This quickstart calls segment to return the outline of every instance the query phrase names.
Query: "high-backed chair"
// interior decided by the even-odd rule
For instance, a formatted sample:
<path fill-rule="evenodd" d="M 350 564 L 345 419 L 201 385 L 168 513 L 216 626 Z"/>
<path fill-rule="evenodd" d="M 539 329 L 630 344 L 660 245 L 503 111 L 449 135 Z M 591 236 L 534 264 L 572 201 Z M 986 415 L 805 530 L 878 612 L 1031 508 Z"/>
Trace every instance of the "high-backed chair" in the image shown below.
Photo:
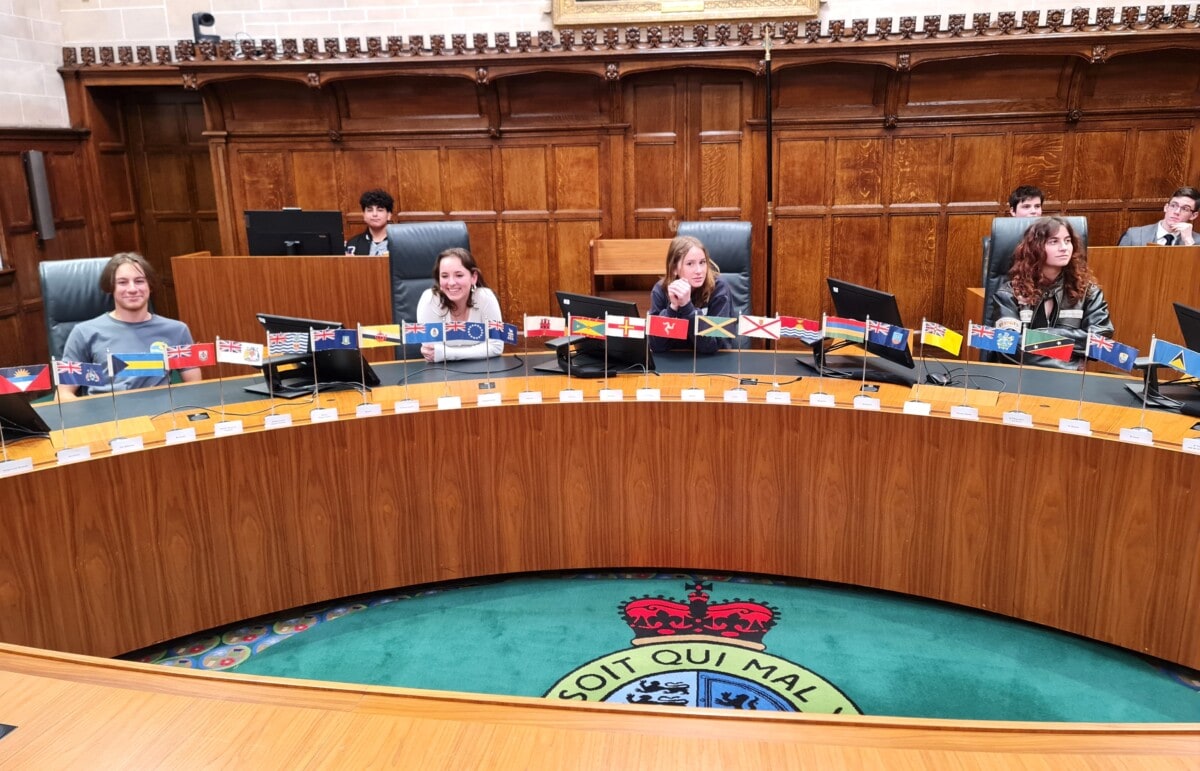
<path fill-rule="evenodd" d="M 412 322 L 416 320 L 417 305 L 422 293 L 432 285 L 432 272 L 438 255 L 447 248 L 458 247 L 470 250 L 469 237 L 465 221 L 432 221 L 394 224 L 388 226 L 387 231 L 391 284 L 393 323 Z M 402 346 L 403 358 L 420 358 L 420 345 Z"/>
<path fill-rule="evenodd" d="M 700 240 L 708 250 L 710 258 L 716 263 L 722 276 L 729 286 L 733 297 L 734 314 L 751 314 L 751 246 L 752 228 L 751 223 L 742 221 L 686 221 L 680 223 L 677 229 L 677 236 L 691 236 Z M 748 347 L 750 340 L 739 336 L 736 341 L 739 347 Z"/>
<path fill-rule="evenodd" d="M 39 263 L 39 275 L 50 357 L 60 358 L 71 330 L 79 323 L 113 310 L 114 305 L 112 296 L 102 291 L 99 285 L 100 276 L 110 258 L 98 257 L 66 260 L 52 260 Z"/>
<path fill-rule="evenodd" d="M 982 324 L 993 325 L 995 320 L 992 305 L 993 296 L 1007 275 L 1011 267 L 1014 252 L 1028 229 L 1038 219 L 1032 218 L 998 217 L 993 220 L 989 248 L 986 253 L 987 261 L 984 272 L 984 307 Z M 1070 223 L 1081 243 L 1076 248 L 1086 249 L 1088 237 L 1086 217 L 1073 216 L 1064 218 Z"/>

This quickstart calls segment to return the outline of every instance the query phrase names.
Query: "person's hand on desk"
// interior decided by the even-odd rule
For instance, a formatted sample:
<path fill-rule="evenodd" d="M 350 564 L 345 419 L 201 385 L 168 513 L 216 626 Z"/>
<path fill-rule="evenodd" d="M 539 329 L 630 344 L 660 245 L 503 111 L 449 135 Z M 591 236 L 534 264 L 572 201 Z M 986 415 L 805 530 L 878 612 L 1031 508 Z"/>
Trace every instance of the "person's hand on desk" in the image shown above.
<path fill-rule="evenodd" d="M 687 306 L 691 303 L 691 298 L 692 286 L 684 279 L 676 279 L 667 286 L 667 292 L 671 309 L 678 310 Z"/>

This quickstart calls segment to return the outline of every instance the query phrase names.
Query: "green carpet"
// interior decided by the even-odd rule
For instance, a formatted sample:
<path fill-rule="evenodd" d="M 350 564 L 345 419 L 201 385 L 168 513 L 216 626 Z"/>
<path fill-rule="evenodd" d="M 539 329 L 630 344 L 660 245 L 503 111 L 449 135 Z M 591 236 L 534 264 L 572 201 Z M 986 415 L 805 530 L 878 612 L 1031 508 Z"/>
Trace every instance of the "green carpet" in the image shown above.
<path fill-rule="evenodd" d="M 1188 680 L 1126 651 L 1031 625 L 933 602 L 851 588 L 744 579 L 726 580 L 704 577 L 712 583 L 711 604 L 752 598 L 779 610 L 775 624 L 765 636 L 766 653 L 808 669 L 845 695 L 863 714 L 958 719 L 1112 722 L 1200 722 L 1200 694 Z M 663 596 L 686 602 L 685 576 L 655 574 L 629 577 L 606 576 L 524 577 L 424 592 L 367 607 L 336 609 L 337 621 L 321 623 L 257 652 L 231 669 L 240 673 L 511 695 L 542 696 L 559 680 L 594 659 L 631 648 L 633 633 L 620 616 L 620 607 L 632 597 Z M 729 696 L 731 686 L 724 680 L 713 693 Z M 664 681 L 654 680 L 650 692 L 662 693 Z"/>

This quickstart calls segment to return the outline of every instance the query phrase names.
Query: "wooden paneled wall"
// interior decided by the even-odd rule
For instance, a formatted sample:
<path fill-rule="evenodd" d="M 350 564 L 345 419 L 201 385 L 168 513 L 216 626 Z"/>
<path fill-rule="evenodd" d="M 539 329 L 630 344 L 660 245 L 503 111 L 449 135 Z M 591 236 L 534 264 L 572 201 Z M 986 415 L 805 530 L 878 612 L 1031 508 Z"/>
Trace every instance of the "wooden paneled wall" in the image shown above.
<path fill-rule="evenodd" d="M 738 52 L 708 57 L 668 52 L 633 66 L 551 60 L 490 68 L 455 61 L 343 67 L 312 62 L 299 70 L 252 62 L 230 63 L 228 75 L 200 67 L 179 86 L 178 73 L 75 69 L 67 80 L 73 121 L 92 132 L 82 142 L 79 195 L 91 177 L 104 194 L 87 197 L 97 220 L 91 243 L 67 250 L 71 256 L 139 247 L 167 273 L 171 254 L 207 249 L 216 254 L 246 254 L 243 210 L 287 206 L 342 210 L 348 237 L 362 228 L 357 199 L 363 190 L 381 185 L 395 194 L 398 220 L 464 219 L 482 268 L 509 318 L 553 310 L 553 290 L 589 291 L 588 240 L 597 237 L 668 237 L 682 219 L 745 219 L 754 223 L 754 308 L 807 315 L 829 308 L 823 277 L 830 275 L 895 291 L 910 326 L 923 317 L 963 325 L 963 288 L 979 284 L 980 242 L 1014 186 L 1035 183 L 1048 192 L 1046 211 L 1088 216 L 1092 244 L 1115 244 L 1124 227 L 1154 221 L 1172 188 L 1200 182 L 1200 80 L 1193 35 L 1170 45 L 1087 46 L 1087 52 L 1048 39 L 1013 49 L 978 40 L 931 55 L 780 52 L 773 69 L 774 235 L 773 286 L 766 286 L 766 77 Z M 32 300 L 29 277 L 19 277 L 25 301 Z"/>

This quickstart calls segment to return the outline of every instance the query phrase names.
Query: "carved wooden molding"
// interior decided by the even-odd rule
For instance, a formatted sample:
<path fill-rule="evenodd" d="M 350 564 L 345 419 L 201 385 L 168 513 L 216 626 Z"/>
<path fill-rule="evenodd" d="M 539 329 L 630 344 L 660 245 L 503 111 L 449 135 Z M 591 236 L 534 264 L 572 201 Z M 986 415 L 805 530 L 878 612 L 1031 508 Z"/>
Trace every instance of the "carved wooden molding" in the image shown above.
<path fill-rule="evenodd" d="M 1141 7 L 1122 7 L 1119 17 L 1114 7 L 1084 9 L 1013 12 L 974 13 L 969 24 L 965 14 L 938 15 L 900 17 L 898 27 L 892 17 L 877 17 L 873 33 L 867 19 L 818 21 L 729 22 L 619 28 L 550 30 L 518 33 L 497 32 L 492 34 L 474 33 L 469 47 L 466 34 L 452 34 L 448 48 L 444 35 L 430 35 L 428 45 L 424 35 L 368 37 L 364 48 L 361 38 L 324 38 L 320 47 L 316 38 L 251 41 L 246 39 L 198 43 L 179 40 L 172 51 L 168 46 L 156 46 L 152 62 L 148 46 L 138 46 L 134 57 L 131 46 L 63 47 L 63 66 L 67 69 L 100 68 L 111 69 L 204 63 L 223 63 L 249 66 L 296 62 L 344 63 L 423 59 L 474 59 L 487 56 L 494 65 L 497 58 L 630 54 L 666 49 L 692 52 L 763 48 L 767 37 L 774 52 L 812 48 L 861 49 L 883 45 L 941 45 L 973 40 L 1070 39 L 1072 35 L 1136 34 L 1135 40 L 1164 32 L 1200 30 L 1200 4 L 1193 13 L 1187 5 Z"/>

